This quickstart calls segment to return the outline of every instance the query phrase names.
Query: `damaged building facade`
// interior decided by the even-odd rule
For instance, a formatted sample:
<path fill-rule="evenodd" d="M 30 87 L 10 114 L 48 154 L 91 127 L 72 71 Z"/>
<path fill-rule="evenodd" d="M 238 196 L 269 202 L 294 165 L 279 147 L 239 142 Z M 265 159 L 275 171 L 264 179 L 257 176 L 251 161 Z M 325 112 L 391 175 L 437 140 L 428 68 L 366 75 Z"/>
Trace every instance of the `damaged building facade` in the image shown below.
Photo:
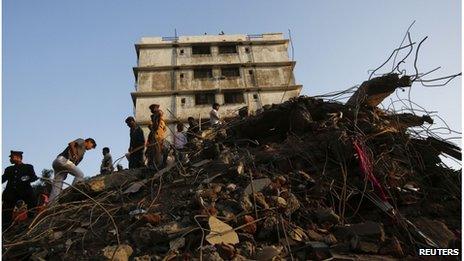
<path fill-rule="evenodd" d="M 197 120 L 207 120 L 213 103 L 218 102 L 221 106 L 220 112 L 223 118 L 237 116 L 239 108 L 248 107 L 249 112 L 253 113 L 267 104 L 280 103 L 300 94 L 303 85 L 296 84 L 293 73 L 295 62 L 289 59 L 288 50 L 289 40 L 284 38 L 283 33 L 266 33 L 257 35 L 213 35 L 166 37 L 143 37 L 140 42 L 135 45 L 138 59 L 137 66 L 133 68 L 135 79 L 135 91 L 131 93 L 134 106 L 134 113 L 137 121 L 147 134 L 150 117 L 149 105 L 155 103 L 160 105 L 169 128 L 174 131 L 174 124 L 178 122 L 186 122 L 188 117 L 193 117 Z"/>

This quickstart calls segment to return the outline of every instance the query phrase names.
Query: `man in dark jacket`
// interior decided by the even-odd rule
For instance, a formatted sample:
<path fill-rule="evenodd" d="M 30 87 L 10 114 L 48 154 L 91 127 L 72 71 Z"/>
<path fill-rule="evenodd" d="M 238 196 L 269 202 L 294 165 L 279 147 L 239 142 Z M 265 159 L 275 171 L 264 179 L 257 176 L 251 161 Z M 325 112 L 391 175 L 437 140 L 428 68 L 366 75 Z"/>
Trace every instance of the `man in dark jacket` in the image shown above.
<path fill-rule="evenodd" d="M 2 210 L 3 229 L 9 226 L 11 222 L 13 209 L 17 202 L 17 201 L 22 200 L 26 203 L 29 210 L 36 206 L 36 199 L 31 184 L 30 184 L 38 179 L 35 173 L 33 166 L 29 164 L 24 164 L 22 161 L 22 156 L 23 152 L 19 151 L 10 151 L 10 161 L 13 165 L 6 168 L 2 177 L 2 184 L 8 182 L 2 195 L 3 199 Z"/>
<path fill-rule="evenodd" d="M 144 135 L 142 130 L 135 121 L 134 117 L 128 117 L 125 121 L 130 129 L 130 144 L 127 155 L 129 163 L 129 169 L 137 168 L 145 166 L 144 161 L 144 152 L 145 140 Z"/>
<path fill-rule="evenodd" d="M 188 127 L 187 134 L 187 141 L 190 142 L 198 135 L 200 134 L 199 126 L 198 125 L 193 117 L 188 117 L 189 129 Z"/>

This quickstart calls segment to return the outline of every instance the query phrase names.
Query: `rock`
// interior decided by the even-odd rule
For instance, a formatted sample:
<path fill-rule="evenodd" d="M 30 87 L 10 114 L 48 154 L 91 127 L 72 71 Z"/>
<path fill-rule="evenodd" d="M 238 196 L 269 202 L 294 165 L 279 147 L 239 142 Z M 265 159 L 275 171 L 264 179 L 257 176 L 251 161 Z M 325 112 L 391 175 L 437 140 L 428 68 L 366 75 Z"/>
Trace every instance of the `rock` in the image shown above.
<path fill-rule="evenodd" d="M 88 230 L 84 228 L 80 227 L 79 227 L 75 229 L 74 232 L 75 233 L 86 233 Z"/>
<path fill-rule="evenodd" d="M 232 192 L 236 190 L 237 189 L 237 185 L 232 183 L 229 183 L 226 187 L 226 189 L 230 192 Z"/>
<path fill-rule="evenodd" d="M 139 256 L 134 258 L 134 261 L 151 261 L 152 259 L 149 255 L 145 255 L 143 256 Z"/>
<path fill-rule="evenodd" d="M 327 234 L 329 235 L 324 235 L 323 238 L 323 242 L 324 242 L 329 245 L 333 245 L 337 243 L 337 240 L 333 234 Z"/>
<path fill-rule="evenodd" d="M 255 255 L 256 249 L 255 245 L 252 242 L 248 241 L 244 241 L 240 243 L 239 250 L 240 254 L 241 254 L 250 259 Z"/>
<path fill-rule="evenodd" d="M 275 182 L 279 183 L 281 187 L 282 186 L 285 185 L 287 182 L 287 180 L 284 176 L 280 175 L 282 176 L 278 176 L 275 180 Z"/>
<path fill-rule="evenodd" d="M 48 254 L 48 252 L 45 248 L 45 250 L 43 250 L 39 252 L 34 253 L 30 258 L 30 260 L 35 261 L 45 261 Z"/>
<path fill-rule="evenodd" d="M 251 234 L 255 234 L 257 230 L 257 226 L 256 223 L 252 223 L 255 220 L 252 216 L 248 215 L 245 215 L 242 220 L 242 223 L 245 224 L 251 223 L 253 224 L 250 224 L 246 226 L 241 229 L 243 232 Z"/>
<path fill-rule="evenodd" d="M 124 184 L 130 183 L 138 180 L 143 173 L 136 173 L 132 170 L 121 171 L 115 172 L 110 175 L 101 175 L 91 178 L 87 183 L 91 191 L 96 192 L 100 192 L 122 186 Z"/>
<path fill-rule="evenodd" d="M 350 242 L 351 249 L 355 251 L 372 254 L 374 254 L 378 253 L 379 249 L 379 247 L 377 243 L 362 240 L 360 237 L 356 236 L 353 236 Z"/>
<path fill-rule="evenodd" d="M 57 240 L 61 238 L 62 238 L 63 234 L 63 232 L 61 231 L 56 231 L 55 233 L 54 231 L 50 238 L 52 240 Z"/>
<path fill-rule="evenodd" d="M 157 243 L 162 242 L 167 242 L 171 240 L 173 236 L 187 229 L 180 226 L 177 222 L 173 221 L 164 225 L 155 227 L 154 228 L 145 226 L 137 228 L 131 235 L 132 238 L 139 247 L 144 245 L 151 246 Z"/>
<path fill-rule="evenodd" d="M 394 236 L 393 236 L 386 245 L 382 247 L 379 251 L 379 254 L 384 255 L 389 255 L 397 257 L 403 257 L 404 255 L 404 253 L 400 243 L 398 239 Z"/>
<path fill-rule="evenodd" d="M 223 257 L 222 259 L 218 252 L 213 251 L 209 251 L 203 255 L 203 259 L 205 260 L 212 261 L 224 261 Z"/>
<path fill-rule="evenodd" d="M 276 257 L 281 253 L 282 249 L 274 246 L 266 246 L 261 249 L 257 251 L 256 256 L 256 260 L 261 261 L 273 260 Z"/>
<path fill-rule="evenodd" d="M 361 237 L 360 238 L 365 241 L 380 242 L 385 242 L 385 233 L 382 224 L 371 221 L 367 221 L 362 223 L 346 225 L 342 227 L 337 227 L 334 232 L 337 239 L 348 240 L 355 236 Z"/>
<path fill-rule="evenodd" d="M 139 191 L 141 187 L 145 185 L 145 181 L 139 181 L 134 183 L 124 191 L 123 194 L 135 193 Z"/>
<path fill-rule="evenodd" d="M 234 256 L 233 259 L 230 260 L 234 261 L 245 261 L 249 260 L 245 257 L 237 254 L 237 255 Z"/>
<path fill-rule="evenodd" d="M 271 179 L 267 178 L 264 178 L 260 179 L 256 179 L 246 187 L 244 192 L 246 195 L 250 195 L 253 193 L 252 186 L 253 185 L 254 192 L 256 193 L 262 190 L 266 187 L 271 183 Z"/>
<path fill-rule="evenodd" d="M 330 208 L 324 208 L 322 209 L 318 209 L 315 214 L 317 219 L 320 223 L 324 223 L 327 222 L 331 224 L 338 224 L 340 221 L 340 219 L 338 215 Z"/>
<path fill-rule="evenodd" d="M 220 193 L 222 189 L 222 185 L 221 184 L 213 183 L 215 184 L 210 184 L 210 187 L 212 191 L 216 194 Z"/>
<path fill-rule="evenodd" d="M 277 207 L 283 209 L 285 209 L 287 205 L 287 201 L 284 198 L 280 197 L 275 197 L 271 198 L 273 199 L 276 206 Z"/>
<path fill-rule="evenodd" d="M 264 221 L 261 228 L 258 233 L 258 238 L 260 239 L 264 239 L 268 240 L 272 238 L 276 238 L 277 236 L 276 229 L 279 222 L 275 216 L 269 216 L 271 217 L 267 217 Z"/>
<path fill-rule="evenodd" d="M 290 238 L 294 240 L 300 242 L 305 241 L 309 238 L 308 237 L 302 228 L 298 227 L 296 227 L 287 232 L 288 233 Z"/>
<path fill-rule="evenodd" d="M 241 199 L 240 201 L 240 205 L 241 209 L 242 209 L 247 212 L 251 212 L 253 209 L 253 204 L 249 196 L 248 195 L 244 195 Z"/>
<path fill-rule="evenodd" d="M 138 247 L 146 245 L 151 245 L 151 235 L 150 228 L 146 227 L 138 227 L 131 235 L 131 237 L 134 242 Z"/>
<path fill-rule="evenodd" d="M 222 244 L 220 244 L 215 245 L 215 246 L 220 256 L 225 260 L 229 260 L 233 259 L 236 254 L 236 251 L 233 245 L 220 243 Z"/>
<path fill-rule="evenodd" d="M 310 242 L 306 242 L 307 249 L 306 254 L 306 260 L 325 260 L 331 258 L 332 256 L 331 252 L 328 245 L 322 242 L 308 241 Z"/>
<path fill-rule="evenodd" d="M 448 228 L 445 224 L 441 222 L 436 220 L 432 220 L 425 218 L 420 218 L 414 222 L 417 227 L 421 232 L 434 241 L 439 247 L 443 248 L 447 248 L 450 241 L 454 239 L 455 237 L 454 233 L 448 229 Z"/>
<path fill-rule="evenodd" d="M 128 261 L 133 252 L 133 249 L 128 245 L 123 244 L 125 245 L 113 246 L 108 246 L 103 249 L 102 248 L 103 256 L 105 256 L 108 260 L 119 261 Z"/>
<path fill-rule="evenodd" d="M 308 183 L 314 185 L 316 182 L 311 176 L 303 171 L 301 171 L 301 170 L 296 173 Z"/>
<path fill-rule="evenodd" d="M 158 226 L 161 221 L 161 216 L 158 214 L 149 213 L 141 215 L 140 220 L 144 221 L 151 224 L 152 225 L 156 226 L 157 224 Z"/>
<path fill-rule="evenodd" d="M 363 237 L 369 237 L 378 240 L 382 242 L 385 240 L 385 233 L 383 227 L 384 226 L 380 223 L 369 221 L 368 221 L 364 223 L 355 224 L 351 226 L 351 230 L 357 235 Z"/>
<path fill-rule="evenodd" d="M 266 199 L 264 195 L 260 192 L 254 194 L 254 199 L 256 200 L 256 204 L 261 207 L 265 209 L 269 209 L 270 208 L 267 202 L 266 203 Z"/>
<path fill-rule="evenodd" d="M 347 225 L 343 227 L 337 227 L 334 232 L 338 241 L 342 241 L 349 240 L 350 244 L 350 249 L 356 252 L 361 253 L 376 254 L 379 252 L 380 246 L 385 240 L 385 234 L 382 224 L 370 221 L 356 224 Z"/>
<path fill-rule="evenodd" d="M 184 237 L 180 237 L 180 238 L 175 239 L 169 242 L 170 250 L 177 250 L 185 246 L 185 239 Z"/>
<path fill-rule="evenodd" d="M 301 205 L 299 201 L 295 195 L 291 193 L 288 193 L 287 201 L 287 205 L 285 210 L 285 214 L 288 216 L 289 216 L 299 209 Z"/>
<path fill-rule="evenodd" d="M 324 240 L 324 236 L 321 235 L 315 231 L 311 229 L 309 231 L 308 229 L 306 233 L 308 237 L 308 238 L 313 241 L 322 241 Z"/>

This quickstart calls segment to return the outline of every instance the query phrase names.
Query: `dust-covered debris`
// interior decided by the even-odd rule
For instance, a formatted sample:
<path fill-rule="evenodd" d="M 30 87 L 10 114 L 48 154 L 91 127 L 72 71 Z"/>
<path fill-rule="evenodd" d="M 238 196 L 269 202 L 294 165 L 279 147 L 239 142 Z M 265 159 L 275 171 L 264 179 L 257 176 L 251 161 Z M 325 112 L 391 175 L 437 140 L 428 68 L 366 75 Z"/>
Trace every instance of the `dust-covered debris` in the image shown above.
<path fill-rule="evenodd" d="M 416 135 L 412 128 L 423 127 L 427 130 L 434 122 L 429 116 L 419 116 L 383 110 L 375 106 L 395 88 L 409 86 L 409 79 L 395 75 L 381 77 L 364 82 L 348 104 L 311 97 L 298 97 L 284 103 L 270 106 L 256 115 L 234 120 L 216 129 L 207 130 L 188 153 L 189 163 L 178 162 L 158 171 L 146 169 L 123 170 L 109 175 L 95 177 L 85 183 L 66 189 L 56 202 L 27 222 L 8 228 L 3 234 L 4 259 L 88 260 L 94 257 L 145 260 L 203 259 L 208 260 L 282 260 L 286 259 L 319 260 L 334 258 L 341 260 L 386 260 L 417 255 L 417 248 L 456 247 L 461 229 L 460 217 L 461 199 L 460 174 L 445 165 L 439 156 L 444 155 L 458 159 L 462 158 L 460 148 L 427 131 L 425 135 Z"/>

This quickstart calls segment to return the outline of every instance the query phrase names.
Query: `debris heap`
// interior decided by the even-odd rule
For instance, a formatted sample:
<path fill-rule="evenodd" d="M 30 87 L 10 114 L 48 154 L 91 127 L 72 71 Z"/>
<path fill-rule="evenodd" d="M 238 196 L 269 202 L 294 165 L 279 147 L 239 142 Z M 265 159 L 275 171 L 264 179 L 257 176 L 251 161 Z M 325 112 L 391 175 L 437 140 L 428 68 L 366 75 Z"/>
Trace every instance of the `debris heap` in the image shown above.
<path fill-rule="evenodd" d="M 364 82 L 346 104 L 310 97 L 301 97 L 267 107 L 257 115 L 235 120 L 217 129 L 204 131 L 202 137 L 191 145 L 188 163 L 176 162 L 161 170 L 138 169 L 97 176 L 75 187 L 71 186 L 60 196 L 59 201 L 25 223 L 12 226 L 3 235 L 4 259 L 63 260 L 191 260 L 325 260 L 333 257 L 339 260 L 363 260 L 398 258 L 417 256 L 419 248 L 458 248 L 461 228 L 461 173 L 446 166 L 439 156 L 451 157 L 461 161 L 461 149 L 429 132 L 419 136 L 413 129 L 433 125 L 431 116 L 387 111 L 375 107 L 397 88 L 411 86 L 409 77 L 390 74 Z"/>

